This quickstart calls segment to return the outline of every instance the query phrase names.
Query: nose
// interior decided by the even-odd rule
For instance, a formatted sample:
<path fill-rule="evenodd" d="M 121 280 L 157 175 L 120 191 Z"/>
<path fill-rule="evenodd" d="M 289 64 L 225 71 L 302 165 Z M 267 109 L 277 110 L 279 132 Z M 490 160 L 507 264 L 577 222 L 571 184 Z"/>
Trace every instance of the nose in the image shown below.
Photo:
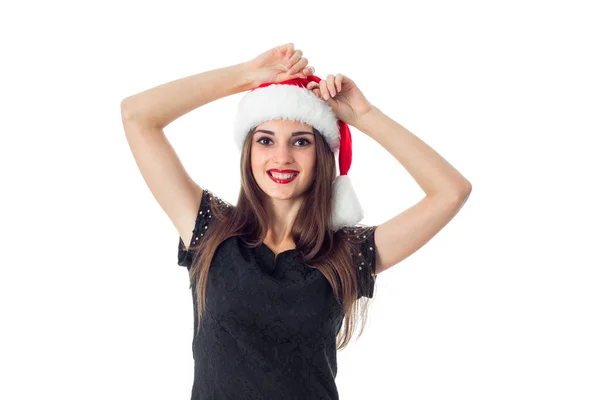
<path fill-rule="evenodd" d="M 277 163 L 284 164 L 293 162 L 293 156 L 292 151 L 286 143 L 281 143 L 276 146 L 273 155 L 273 160 Z"/>

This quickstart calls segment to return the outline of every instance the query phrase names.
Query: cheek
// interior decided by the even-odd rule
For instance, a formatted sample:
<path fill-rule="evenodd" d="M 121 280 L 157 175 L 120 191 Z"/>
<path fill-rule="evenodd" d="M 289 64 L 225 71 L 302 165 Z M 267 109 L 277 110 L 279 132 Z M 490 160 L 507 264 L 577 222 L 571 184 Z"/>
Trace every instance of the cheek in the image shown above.
<path fill-rule="evenodd" d="M 315 155 L 311 155 L 306 158 L 305 163 L 308 167 L 307 169 L 311 171 L 312 172 L 314 172 L 316 168 L 316 159 Z"/>
<path fill-rule="evenodd" d="M 251 153 L 251 159 L 253 164 L 257 165 L 264 161 L 265 155 L 264 157 L 264 153 L 257 151 L 255 151 Z"/>
<path fill-rule="evenodd" d="M 256 172 L 262 171 L 267 161 L 265 154 L 258 151 L 252 151 L 251 154 L 251 167 L 252 169 L 258 171 Z"/>

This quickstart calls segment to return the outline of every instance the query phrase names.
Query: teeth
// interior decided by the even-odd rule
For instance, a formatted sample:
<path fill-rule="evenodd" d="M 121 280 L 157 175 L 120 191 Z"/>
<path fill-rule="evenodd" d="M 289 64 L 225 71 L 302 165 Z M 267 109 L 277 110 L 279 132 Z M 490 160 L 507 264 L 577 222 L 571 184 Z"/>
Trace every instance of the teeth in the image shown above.
<path fill-rule="evenodd" d="M 295 173 L 287 174 L 280 174 L 275 172 L 271 172 L 272 176 L 273 176 L 279 179 L 288 179 L 296 175 Z"/>

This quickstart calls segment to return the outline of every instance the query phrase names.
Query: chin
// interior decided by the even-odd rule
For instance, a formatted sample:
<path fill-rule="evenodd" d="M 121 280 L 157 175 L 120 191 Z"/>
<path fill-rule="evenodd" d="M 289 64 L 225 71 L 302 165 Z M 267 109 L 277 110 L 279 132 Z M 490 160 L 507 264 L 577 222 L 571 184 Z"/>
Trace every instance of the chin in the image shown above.
<path fill-rule="evenodd" d="M 292 190 L 277 190 L 269 189 L 265 190 L 263 189 L 264 192 L 270 197 L 276 199 L 284 200 L 293 198 L 297 196 L 296 192 Z"/>
<path fill-rule="evenodd" d="M 283 187 L 286 185 L 279 185 L 282 187 L 272 186 L 276 184 L 271 181 L 264 184 L 265 185 L 260 185 L 261 189 L 270 197 L 274 199 L 286 200 L 302 196 L 305 190 L 300 190 L 298 186 L 292 187 Z"/>

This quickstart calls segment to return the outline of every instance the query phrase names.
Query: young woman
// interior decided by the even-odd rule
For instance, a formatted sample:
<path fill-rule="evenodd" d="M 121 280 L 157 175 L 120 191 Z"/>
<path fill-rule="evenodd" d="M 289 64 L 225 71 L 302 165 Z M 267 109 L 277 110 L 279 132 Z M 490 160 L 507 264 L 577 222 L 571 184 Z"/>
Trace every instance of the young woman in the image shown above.
<path fill-rule="evenodd" d="M 266 51 L 250 61 L 177 80 L 127 98 L 122 103 L 123 124 L 132 153 L 149 188 L 179 232 L 178 264 L 188 269 L 193 300 L 195 332 L 192 345 L 195 367 L 192 399 L 338 399 L 335 377 L 337 372 L 336 351 L 344 348 L 353 334 L 359 314 L 366 322 L 366 300 L 373 297 L 376 277 L 423 246 L 453 218 L 469 196 L 470 183 L 431 148 L 371 104 L 351 79 L 340 74 L 320 80 L 302 53 L 290 43 Z M 240 151 L 241 187 L 235 207 L 193 181 L 187 174 L 162 129 L 177 118 L 209 102 L 243 91 L 250 91 L 240 100 L 233 137 Z M 409 171 L 427 195 L 419 203 L 378 226 L 360 226 L 363 214 L 347 175 L 351 159 L 350 124 L 377 141 Z M 338 152 L 340 175 L 336 176 L 335 156 Z M 218 151 L 213 138 L 208 151 Z"/>

